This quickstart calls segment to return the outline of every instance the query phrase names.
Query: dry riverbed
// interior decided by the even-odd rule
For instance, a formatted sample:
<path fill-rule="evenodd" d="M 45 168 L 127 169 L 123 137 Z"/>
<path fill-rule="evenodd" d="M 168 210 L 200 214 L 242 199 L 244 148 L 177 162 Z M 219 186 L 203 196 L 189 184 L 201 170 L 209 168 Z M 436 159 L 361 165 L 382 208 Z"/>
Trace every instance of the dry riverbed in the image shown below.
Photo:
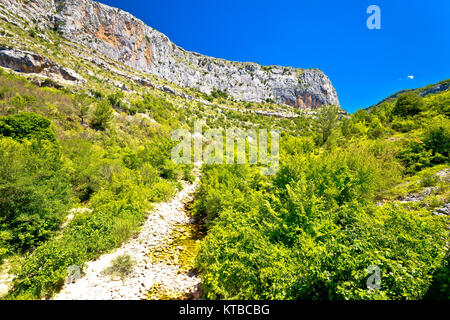
<path fill-rule="evenodd" d="M 113 252 L 102 256 L 98 260 L 87 263 L 81 278 L 71 283 L 66 284 L 61 292 L 56 296 L 54 300 L 131 300 L 154 299 L 193 299 L 201 297 L 200 281 L 193 268 L 194 261 L 202 235 L 199 225 L 187 214 L 187 206 L 192 200 L 199 183 L 197 171 L 197 180 L 191 184 L 183 182 L 183 189 L 169 202 L 158 204 L 149 216 L 138 235 Z M 132 270 L 124 277 L 115 277 L 105 272 L 115 258 L 126 255 L 130 257 L 133 262 Z"/>

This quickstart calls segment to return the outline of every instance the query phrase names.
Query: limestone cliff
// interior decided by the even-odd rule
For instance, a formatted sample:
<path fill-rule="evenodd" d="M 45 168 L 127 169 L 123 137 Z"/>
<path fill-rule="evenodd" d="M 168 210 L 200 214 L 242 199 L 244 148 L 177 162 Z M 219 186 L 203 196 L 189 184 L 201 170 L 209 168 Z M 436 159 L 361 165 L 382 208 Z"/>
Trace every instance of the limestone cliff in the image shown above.
<path fill-rule="evenodd" d="M 51 28 L 60 32 L 62 36 L 72 41 L 89 47 L 109 58 L 144 72 L 149 73 L 182 87 L 195 88 L 205 93 L 210 93 L 214 89 L 226 92 L 235 99 L 252 102 L 260 102 L 268 99 L 299 108 L 311 109 L 330 104 L 339 105 L 337 94 L 329 79 L 322 71 L 315 69 L 296 69 L 291 67 L 271 66 L 262 66 L 256 63 L 233 62 L 209 57 L 193 52 L 188 52 L 172 43 L 167 36 L 148 26 L 140 20 L 121 10 L 90 0 L 0 0 L 0 17 L 16 24 L 30 25 L 37 29 Z"/>

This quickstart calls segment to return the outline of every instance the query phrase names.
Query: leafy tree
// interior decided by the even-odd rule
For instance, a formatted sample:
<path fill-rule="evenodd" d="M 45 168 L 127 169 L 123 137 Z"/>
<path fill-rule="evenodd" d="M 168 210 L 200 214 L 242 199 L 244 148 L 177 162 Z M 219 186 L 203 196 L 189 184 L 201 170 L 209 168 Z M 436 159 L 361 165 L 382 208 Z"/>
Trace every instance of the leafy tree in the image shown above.
<path fill-rule="evenodd" d="M 106 172 L 108 167 L 108 161 L 104 159 L 105 154 L 105 150 L 98 145 L 94 145 L 88 141 L 80 139 L 69 139 L 61 141 L 62 150 L 65 156 L 70 159 L 70 166 L 67 171 L 70 175 L 70 181 L 73 186 L 74 191 L 79 200 L 83 202 L 88 201 L 95 192 L 99 190 L 101 185 L 107 183 L 109 176 Z"/>
<path fill-rule="evenodd" d="M 111 105 L 112 106 L 116 108 L 122 108 L 122 110 L 125 106 L 124 102 L 123 101 L 124 95 L 123 91 L 117 91 L 114 93 L 109 95 L 107 99 Z"/>
<path fill-rule="evenodd" d="M 352 120 L 356 121 L 354 122 L 370 123 L 372 118 L 371 113 L 370 114 L 367 110 L 359 109 L 352 115 Z"/>
<path fill-rule="evenodd" d="M 405 146 L 398 154 L 397 157 L 402 163 L 406 169 L 406 173 L 414 173 L 419 171 L 430 166 L 431 166 L 432 156 L 432 151 L 427 150 L 422 142 L 418 141 L 412 141 Z"/>
<path fill-rule="evenodd" d="M 23 252 L 33 248 L 51 237 L 58 228 L 67 212 L 70 203 L 71 191 L 67 176 L 59 159 L 59 150 L 52 144 L 41 142 L 38 147 L 27 141 L 20 143 L 8 138 L 1 138 L 0 143 L 0 231 L 3 235 L 0 244 L 9 248 L 10 252 Z"/>
<path fill-rule="evenodd" d="M 375 117 L 372 121 L 372 122 L 367 133 L 368 137 L 369 137 L 372 139 L 376 139 L 382 137 L 384 134 L 384 129 L 378 117 Z"/>
<path fill-rule="evenodd" d="M 86 118 L 87 118 L 91 101 L 91 100 L 87 94 L 81 93 L 77 93 L 73 98 L 73 103 L 78 112 L 78 115 L 81 121 L 81 124 L 84 125 L 85 123 Z"/>
<path fill-rule="evenodd" d="M 435 111 L 439 114 L 446 115 L 444 116 L 450 117 L 450 90 L 448 90 L 436 95 L 430 95 L 426 97 L 427 103 L 427 108 Z"/>
<path fill-rule="evenodd" d="M 434 155 L 440 155 L 444 157 L 441 161 L 448 159 L 450 148 L 450 126 L 444 122 L 439 123 L 441 124 L 436 124 L 429 128 L 425 133 L 424 142 L 427 149 L 432 150 Z"/>
<path fill-rule="evenodd" d="M 100 100 L 102 101 L 98 102 L 94 110 L 93 116 L 91 120 L 91 126 L 95 129 L 101 130 L 105 130 L 109 124 L 113 117 L 113 113 L 114 111 L 109 101 L 105 100 Z"/>
<path fill-rule="evenodd" d="M 335 106 L 331 105 L 332 106 L 325 106 L 320 109 L 317 113 L 315 121 L 315 126 L 320 136 L 320 145 L 323 145 L 327 141 L 331 134 L 333 129 L 337 126 L 338 120 L 338 116 L 339 108 Z"/>
<path fill-rule="evenodd" d="M 398 96 L 397 101 L 393 109 L 392 114 L 405 117 L 412 116 L 418 114 L 423 110 L 425 105 L 422 97 L 415 93 L 411 92 L 407 92 Z"/>

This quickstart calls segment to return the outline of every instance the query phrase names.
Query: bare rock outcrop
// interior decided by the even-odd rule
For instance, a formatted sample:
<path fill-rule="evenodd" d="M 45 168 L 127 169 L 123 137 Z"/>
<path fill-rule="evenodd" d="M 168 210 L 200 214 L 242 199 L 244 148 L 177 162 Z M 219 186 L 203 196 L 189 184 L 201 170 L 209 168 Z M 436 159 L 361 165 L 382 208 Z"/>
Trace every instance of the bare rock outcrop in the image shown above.
<path fill-rule="evenodd" d="M 246 62 L 235 62 L 209 57 L 193 52 L 189 52 L 171 42 L 168 37 L 126 12 L 91 0 L 31 0 L 27 1 L 7 0 L 0 0 L 0 17 L 6 17 L 10 20 L 17 16 L 16 24 L 29 25 L 41 30 L 45 28 L 57 30 L 62 36 L 69 40 L 93 49 L 107 57 L 143 72 L 151 74 L 182 87 L 194 88 L 208 94 L 215 90 L 226 92 L 235 99 L 250 102 L 258 102 L 270 100 L 298 108 L 315 109 L 325 105 L 339 105 L 337 94 L 329 78 L 321 70 L 274 66 L 262 66 L 256 63 Z"/>
<path fill-rule="evenodd" d="M 16 49 L 0 49 L 0 66 L 22 73 L 31 73 L 46 76 L 52 79 L 75 82 L 85 82 L 83 78 L 70 68 L 64 67 L 52 61 L 41 55 L 35 53 L 23 51 Z"/>

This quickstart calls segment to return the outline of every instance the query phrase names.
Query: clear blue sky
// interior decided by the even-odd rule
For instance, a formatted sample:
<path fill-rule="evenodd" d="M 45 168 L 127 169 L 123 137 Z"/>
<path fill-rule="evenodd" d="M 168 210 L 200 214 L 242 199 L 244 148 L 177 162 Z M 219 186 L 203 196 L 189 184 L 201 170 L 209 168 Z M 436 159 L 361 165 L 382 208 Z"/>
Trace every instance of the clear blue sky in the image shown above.
<path fill-rule="evenodd" d="M 357 0 L 329 1 L 280 0 L 276 1 L 262 0 L 170 0 L 146 1 L 102 0 L 100 2 L 120 8 L 133 14 L 151 26 L 167 35 L 172 41 L 186 49 L 207 55 L 237 61 L 252 61 L 267 65 L 273 64 L 306 68 L 316 67 L 324 71 L 331 79 L 336 89 L 343 108 L 350 112 L 375 104 L 387 96 L 401 89 L 421 87 L 450 77 L 450 0 Z M 366 26 L 366 8 L 374 3 L 381 8 L 381 30 L 369 30 Z"/>

